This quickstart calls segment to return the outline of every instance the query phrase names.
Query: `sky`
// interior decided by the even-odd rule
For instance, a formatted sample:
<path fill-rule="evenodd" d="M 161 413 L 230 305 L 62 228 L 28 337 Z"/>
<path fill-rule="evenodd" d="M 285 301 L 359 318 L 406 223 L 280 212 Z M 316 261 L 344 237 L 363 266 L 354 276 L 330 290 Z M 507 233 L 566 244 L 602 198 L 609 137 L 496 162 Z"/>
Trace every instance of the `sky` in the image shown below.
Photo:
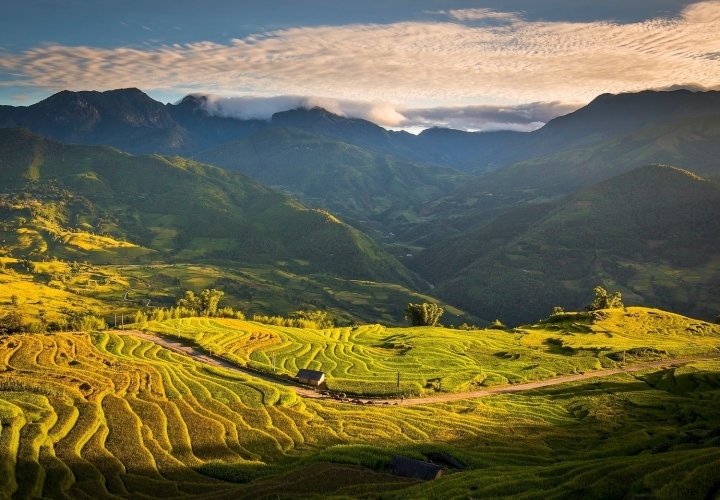
<path fill-rule="evenodd" d="M 0 105 L 30 105 L 60 90 L 105 90 L 136 86 L 162 102 L 175 102 L 188 93 L 206 94 L 209 113 L 244 118 L 268 118 L 273 112 L 296 107 L 320 106 L 342 115 L 365 118 L 388 128 L 416 131 L 435 125 L 471 130 L 533 130 L 551 119 L 584 105 L 600 94 L 676 88 L 720 89 L 720 0 L 695 2 L 671 0 L 365 0 L 361 2 L 341 0 L 209 0 L 202 2 L 183 0 L 1 0 L 0 5 Z"/>

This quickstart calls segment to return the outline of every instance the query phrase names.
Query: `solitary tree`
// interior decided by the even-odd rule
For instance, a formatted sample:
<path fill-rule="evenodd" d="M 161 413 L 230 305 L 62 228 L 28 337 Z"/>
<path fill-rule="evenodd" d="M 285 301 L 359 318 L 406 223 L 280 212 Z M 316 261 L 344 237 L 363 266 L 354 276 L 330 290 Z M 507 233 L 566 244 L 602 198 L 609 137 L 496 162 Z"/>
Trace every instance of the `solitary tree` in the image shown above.
<path fill-rule="evenodd" d="M 603 287 L 597 286 L 594 290 L 595 297 L 592 303 L 585 308 L 589 311 L 604 309 L 624 308 L 620 292 L 616 292 L 610 295 Z"/>
<path fill-rule="evenodd" d="M 413 326 L 435 326 L 444 312 L 444 309 L 434 303 L 412 304 L 410 302 L 405 310 L 405 318 L 409 320 Z"/>
<path fill-rule="evenodd" d="M 11 304 L 15 307 L 17 307 L 19 304 L 19 299 L 17 295 L 16 294 L 12 294 L 10 298 L 11 300 Z"/>

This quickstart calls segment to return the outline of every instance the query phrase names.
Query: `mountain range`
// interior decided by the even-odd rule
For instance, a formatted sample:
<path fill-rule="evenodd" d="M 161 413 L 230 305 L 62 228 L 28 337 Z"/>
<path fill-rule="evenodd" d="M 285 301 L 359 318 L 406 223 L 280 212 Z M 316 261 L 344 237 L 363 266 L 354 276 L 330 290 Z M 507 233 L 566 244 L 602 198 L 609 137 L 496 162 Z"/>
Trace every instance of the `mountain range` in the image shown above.
<path fill-rule="evenodd" d="M 5 193 L 4 220 L 11 218 L 26 251 L 40 252 L 44 244 L 57 253 L 123 262 L 222 260 L 285 267 L 295 273 L 327 273 L 344 278 L 391 282 L 432 293 L 486 320 L 500 318 L 511 323 L 535 321 L 556 305 L 578 308 L 598 282 L 622 290 L 631 301 L 707 318 L 715 317 L 719 292 L 715 235 L 718 217 L 720 92 L 671 91 L 600 96 L 582 109 L 553 120 L 535 132 L 471 132 L 434 128 L 417 135 L 386 130 L 368 121 L 339 116 L 319 108 L 290 110 L 274 114 L 270 120 L 242 120 L 208 114 L 203 96 L 188 96 L 176 104 L 161 104 L 135 88 L 103 92 L 62 92 L 28 107 L 0 106 L 0 128 L 1 134 L 0 177 Z M 33 199 L 54 213 L 51 223 L 28 212 L 37 227 L 19 230 L 17 209 L 27 210 Z M 110 252 L 58 244 L 77 231 L 94 235 L 93 245 L 115 248 Z"/>
<path fill-rule="evenodd" d="M 170 260 L 191 261 L 214 259 L 274 265 L 307 272 L 328 272 L 344 278 L 391 282 L 414 286 L 419 280 L 366 236 L 327 212 L 308 208 L 292 198 L 264 186 L 244 175 L 177 157 L 152 156 L 134 156 L 109 147 L 67 145 L 35 135 L 24 129 L 0 129 L 0 181 L 3 204 L 0 218 L 6 230 L 15 229 L 15 240 L 6 238 L 3 250 L 14 255 L 54 256 L 112 264 Z"/>

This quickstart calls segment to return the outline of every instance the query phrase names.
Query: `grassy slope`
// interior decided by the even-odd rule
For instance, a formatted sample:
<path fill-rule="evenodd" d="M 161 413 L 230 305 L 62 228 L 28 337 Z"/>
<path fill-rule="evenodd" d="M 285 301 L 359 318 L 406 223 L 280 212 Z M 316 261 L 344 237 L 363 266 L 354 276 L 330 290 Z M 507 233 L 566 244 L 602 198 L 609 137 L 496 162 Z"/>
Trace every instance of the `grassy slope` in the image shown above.
<path fill-rule="evenodd" d="M 0 130 L 0 149 L 3 153 L 0 175 L 5 194 L 0 213 L 4 232 L 9 233 L 8 251 L 16 255 L 31 253 L 64 256 L 104 263 L 167 258 L 189 261 L 210 257 L 267 264 L 282 260 L 299 269 L 294 259 L 306 261 L 305 272 L 326 271 L 348 278 L 414 284 L 414 277 L 369 238 L 325 212 L 308 209 L 294 200 L 263 186 L 243 175 L 176 157 L 147 156 L 136 157 L 105 147 L 64 145 L 38 137 L 20 129 Z M 109 236 L 105 242 L 92 237 L 98 234 Z"/>
<path fill-rule="evenodd" d="M 164 497 L 249 498 L 280 495 L 291 498 L 333 494 L 339 497 L 462 498 L 487 495 L 502 498 L 625 498 L 636 494 L 659 498 L 711 498 L 720 486 L 717 423 L 720 419 L 715 401 L 720 395 L 719 362 L 698 362 L 683 368 L 616 377 L 521 394 L 423 407 L 361 407 L 298 399 L 292 391 L 218 369 L 201 367 L 190 359 L 131 338 L 103 332 L 92 336 L 67 334 L 6 337 L 0 340 L 0 447 L 0 492 L 20 498 L 36 497 L 115 498 L 141 494 Z M 691 322 L 671 315 L 654 315 L 649 311 L 611 314 L 602 327 L 617 326 L 612 338 L 601 332 L 568 334 L 569 344 L 631 346 L 641 337 L 667 347 L 688 342 L 687 333 L 676 329 Z M 430 451 L 446 451 L 470 467 L 466 472 L 449 474 L 434 482 L 419 485 L 382 473 L 394 452 L 422 459 Z M 717 340 L 718 332 L 701 325 L 692 341 L 700 344 L 710 338 Z M 508 366 L 525 362 L 508 356 L 500 361 Z M 526 334 L 531 344 L 537 340 L 538 330 Z M 226 483 L 221 478 L 247 484 Z"/>
<path fill-rule="evenodd" d="M 429 201 L 448 194 L 470 180 L 470 176 L 454 170 L 420 165 L 390 156 L 375 154 L 349 144 L 297 129 L 273 128 L 208 150 L 196 156 L 199 161 L 242 172 L 262 182 L 287 192 L 312 205 L 326 207 L 365 226 L 388 230 L 398 228 L 413 222 Z"/>
<path fill-rule="evenodd" d="M 600 283 L 623 292 L 627 303 L 652 305 L 709 319 L 717 315 L 719 246 L 717 223 L 720 218 L 720 185 L 675 168 L 647 166 L 614 178 L 553 203 L 520 208 L 502 215 L 484 226 L 429 248 L 409 263 L 436 286 L 438 295 L 484 318 L 498 317 L 507 322 L 530 322 L 546 315 L 556 304 L 575 310 L 589 303 L 591 289 Z"/>
<path fill-rule="evenodd" d="M 474 388 L 550 378 L 555 376 L 617 366 L 624 350 L 629 352 L 628 362 L 644 360 L 658 356 L 687 356 L 715 353 L 720 341 L 720 327 L 669 313 L 641 308 L 629 308 L 627 312 L 609 310 L 601 321 L 577 315 L 556 323 L 524 327 L 512 331 L 492 330 L 465 331 L 430 327 L 391 328 L 375 325 L 326 330 L 284 328 L 243 321 L 219 319 L 188 319 L 151 322 L 141 327 L 146 330 L 189 339 L 205 349 L 220 352 L 231 361 L 282 376 L 294 376 L 300 367 L 321 370 L 327 373 L 327 384 L 330 389 L 353 394 L 376 395 L 466 391 Z M 397 372 L 401 373 L 401 388 L 397 388 Z"/>

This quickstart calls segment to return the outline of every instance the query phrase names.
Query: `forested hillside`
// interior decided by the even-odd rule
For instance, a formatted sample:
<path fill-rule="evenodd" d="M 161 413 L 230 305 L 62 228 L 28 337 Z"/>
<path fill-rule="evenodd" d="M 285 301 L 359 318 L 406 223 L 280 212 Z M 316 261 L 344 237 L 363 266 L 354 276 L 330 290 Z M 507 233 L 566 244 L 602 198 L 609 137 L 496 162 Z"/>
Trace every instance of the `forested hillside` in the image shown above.
<path fill-rule="evenodd" d="M 647 165 L 551 203 L 532 205 L 509 211 L 476 229 L 431 246 L 408 263 L 434 284 L 439 295 L 484 318 L 499 318 L 514 323 L 534 321 L 550 312 L 555 305 L 576 309 L 589 302 L 589 291 L 595 283 L 603 282 L 623 292 L 628 302 L 657 305 L 683 313 L 711 319 L 717 314 L 720 236 L 717 230 L 720 217 L 720 184 L 676 168 Z"/>
<path fill-rule="evenodd" d="M 393 156 L 375 154 L 355 146 L 294 128 L 271 128 L 253 135 L 209 149 L 195 157 L 200 161 L 232 170 L 238 170 L 263 183 L 283 190 L 312 205 L 325 207 L 366 227 L 377 229 L 382 237 L 392 230 L 399 231 L 413 224 L 429 202 L 452 193 L 470 180 L 470 176 L 455 170 L 413 163 Z"/>
<path fill-rule="evenodd" d="M 106 263 L 129 263 L 166 260 L 221 259 L 250 263 L 277 264 L 279 260 L 290 269 L 303 269 L 308 272 L 328 272 L 345 278 L 366 279 L 412 285 L 415 277 L 366 236 L 326 212 L 309 209 L 298 202 L 243 175 L 176 157 L 134 156 L 106 147 L 65 145 L 36 136 L 23 129 L 0 129 L 0 148 L 3 152 L 0 167 L 0 181 L 3 187 L 2 221 L 7 235 L 3 251 L 14 256 L 55 256 Z"/>

